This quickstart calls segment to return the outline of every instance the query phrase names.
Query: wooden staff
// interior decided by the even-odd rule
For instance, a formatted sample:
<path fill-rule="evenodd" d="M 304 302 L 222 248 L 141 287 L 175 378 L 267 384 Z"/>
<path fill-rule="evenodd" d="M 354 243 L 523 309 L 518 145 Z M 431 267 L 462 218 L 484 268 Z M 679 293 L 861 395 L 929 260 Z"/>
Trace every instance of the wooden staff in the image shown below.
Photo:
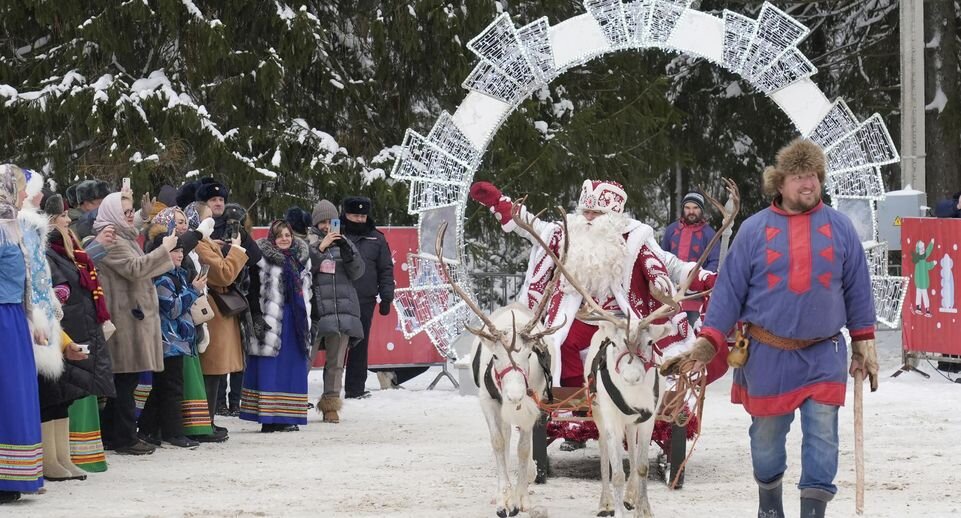
<path fill-rule="evenodd" d="M 862 370 L 856 370 L 854 377 L 855 382 L 854 389 L 854 417 L 855 451 L 856 489 L 856 511 L 857 515 L 863 515 L 864 505 L 864 455 L 863 432 L 863 390 L 864 374 Z"/>

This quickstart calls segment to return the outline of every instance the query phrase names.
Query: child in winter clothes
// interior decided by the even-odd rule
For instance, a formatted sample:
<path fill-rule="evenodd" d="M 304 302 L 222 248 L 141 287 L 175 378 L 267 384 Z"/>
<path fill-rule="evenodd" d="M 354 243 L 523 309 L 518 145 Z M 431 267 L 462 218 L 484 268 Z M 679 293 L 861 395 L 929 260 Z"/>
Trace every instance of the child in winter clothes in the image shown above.
<path fill-rule="evenodd" d="M 183 243 L 179 239 L 176 248 L 168 253 L 175 268 L 154 279 L 159 301 L 162 339 L 164 352 L 164 371 L 153 373 L 153 388 L 146 402 L 139 421 L 140 431 L 146 441 L 159 445 L 161 438 L 175 447 L 194 448 L 200 444 L 184 435 L 182 408 L 184 377 L 184 356 L 196 354 L 195 327 L 189 309 L 205 288 L 206 280 L 204 276 L 196 276 L 191 284 L 187 280 L 187 273 L 182 266 L 184 256 Z M 155 246 L 159 246 L 159 242 L 164 236 L 160 235 L 155 238 Z"/>

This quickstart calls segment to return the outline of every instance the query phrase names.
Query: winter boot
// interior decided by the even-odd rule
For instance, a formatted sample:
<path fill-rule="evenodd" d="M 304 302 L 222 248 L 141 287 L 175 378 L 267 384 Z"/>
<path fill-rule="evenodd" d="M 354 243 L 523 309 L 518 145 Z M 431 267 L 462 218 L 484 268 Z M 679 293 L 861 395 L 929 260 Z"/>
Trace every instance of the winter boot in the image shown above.
<path fill-rule="evenodd" d="M 758 508 L 758 518 L 785 518 L 782 499 L 782 481 L 780 478 L 773 482 L 767 483 L 758 482 L 759 503 Z"/>
<path fill-rule="evenodd" d="M 827 504 L 835 495 L 825 490 L 814 488 L 805 488 L 801 490 L 800 507 L 800 518 L 824 518 Z"/>
<path fill-rule="evenodd" d="M 319 412 L 323 414 L 323 421 L 329 423 L 339 423 L 339 416 L 338 412 L 342 409 L 342 400 L 336 396 L 330 396 L 324 395 L 318 402 L 317 408 Z"/>
<path fill-rule="evenodd" d="M 72 474 L 73 480 L 86 480 L 87 476 L 85 471 L 84 471 L 73 463 L 71 458 L 69 434 L 69 418 L 65 418 L 54 421 L 56 439 L 57 443 L 57 460 L 60 465 Z"/>
<path fill-rule="evenodd" d="M 55 424 L 52 420 L 42 423 L 43 474 L 44 478 L 49 481 L 64 481 L 73 479 L 73 474 L 64 467 L 60 465 L 58 460 Z"/>
<path fill-rule="evenodd" d="M 827 502 L 818 499 L 810 498 L 801 498 L 800 503 L 801 515 L 800 513 L 801 518 L 824 518 L 826 509 Z"/>

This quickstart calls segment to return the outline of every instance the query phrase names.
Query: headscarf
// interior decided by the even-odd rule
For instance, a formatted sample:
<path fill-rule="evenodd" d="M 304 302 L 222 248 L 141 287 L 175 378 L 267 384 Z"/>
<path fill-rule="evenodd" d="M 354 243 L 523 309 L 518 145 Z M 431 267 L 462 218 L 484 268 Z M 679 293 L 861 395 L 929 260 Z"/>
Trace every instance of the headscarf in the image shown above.
<path fill-rule="evenodd" d="M 93 226 L 94 231 L 99 233 L 104 228 L 108 226 L 114 226 L 117 234 L 128 239 L 135 239 L 137 234 L 136 229 L 127 223 L 122 206 L 122 201 L 123 197 L 121 193 L 116 192 L 110 194 L 102 200 L 95 220 Z"/>
<path fill-rule="evenodd" d="M 152 223 L 155 225 L 161 225 L 168 229 L 171 227 L 171 221 L 175 221 L 175 218 L 178 213 L 183 214 L 186 220 L 186 215 L 177 207 L 169 207 L 160 211 L 153 219 Z"/>
<path fill-rule="evenodd" d="M 18 166 L 11 164 L 1 164 L 0 169 L 0 244 L 20 241 L 20 235 L 19 225 L 16 220 L 18 209 L 17 205 L 19 188 L 18 181 L 18 173 L 22 178 L 23 174 Z"/>
<path fill-rule="evenodd" d="M 187 219 L 188 227 L 192 230 L 197 229 L 201 222 L 200 213 L 198 209 L 198 202 L 192 202 L 187 205 L 184 211 Z"/>
<path fill-rule="evenodd" d="M 96 311 L 97 322 L 101 324 L 111 319 L 107 307 L 103 289 L 99 281 L 97 269 L 72 230 L 63 231 L 56 227 L 50 233 L 49 242 L 50 248 L 61 256 L 71 260 L 74 264 L 79 274 L 79 280 L 81 287 L 88 291 L 92 296 Z"/>

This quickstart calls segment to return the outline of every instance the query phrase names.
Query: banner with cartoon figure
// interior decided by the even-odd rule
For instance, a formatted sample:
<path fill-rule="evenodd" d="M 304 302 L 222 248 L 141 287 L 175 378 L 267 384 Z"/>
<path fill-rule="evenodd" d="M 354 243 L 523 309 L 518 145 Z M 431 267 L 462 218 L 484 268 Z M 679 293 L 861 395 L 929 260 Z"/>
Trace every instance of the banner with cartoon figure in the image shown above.
<path fill-rule="evenodd" d="M 961 219 L 903 218 L 901 231 L 902 249 L 902 273 L 910 278 L 902 313 L 903 325 L 902 329 L 904 350 L 945 354 L 961 354 L 961 320 L 958 313 L 958 302 L 955 287 L 956 272 L 954 267 L 961 253 Z"/>

